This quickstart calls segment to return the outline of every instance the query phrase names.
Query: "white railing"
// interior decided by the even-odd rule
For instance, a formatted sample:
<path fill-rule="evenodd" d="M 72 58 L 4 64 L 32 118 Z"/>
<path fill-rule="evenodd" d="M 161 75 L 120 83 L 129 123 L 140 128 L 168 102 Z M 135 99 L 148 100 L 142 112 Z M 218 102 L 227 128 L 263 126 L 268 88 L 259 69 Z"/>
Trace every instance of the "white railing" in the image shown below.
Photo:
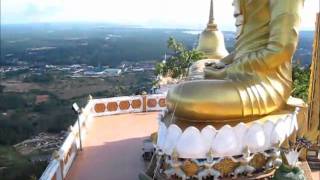
<path fill-rule="evenodd" d="M 166 109 L 165 100 L 165 94 L 157 94 L 155 95 L 127 96 L 110 98 L 98 99 L 94 99 L 90 100 L 79 116 L 80 121 L 81 135 L 81 140 L 83 141 L 94 118 L 98 116 L 106 116 L 118 114 L 134 113 L 156 111 L 160 111 Z M 80 148 L 79 129 L 76 121 L 75 124 L 70 127 L 70 132 L 58 152 L 54 152 L 53 158 L 40 178 L 40 180 L 61 180 L 65 179 L 70 168 L 75 159 Z"/>
<path fill-rule="evenodd" d="M 164 110 L 166 108 L 165 101 L 165 96 L 162 94 L 153 94 L 155 95 L 150 95 L 146 96 L 146 110 L 147 112 L 152 111 L 157 111 Z"/>
<path fill-rule="evenodd" d="M 94 99 L 92 103 L 94 104 L 92 108 L 93 108 L 91 112 L 96 116 L 102 116 L 118 114 L 134 113 L 143 111 L 143 105 L 142 107 L 143 97 L 141 96 L 125 96 L 121 97 L 110 98 L 100 99 Z"/>
<path fill-rule="evenodd" d="M 154 94 L 156 95 L 128 96 L 111 98 L 99 99 L 92 100 L 91 103 L 93 104 L 91 112 L 92 113 L 96 116 L 101 116 L 119 114 L 134 113 L 141 112 L 160 111 L 164 109 L 165 109 L 166 105 L 165 104 L 165 95 L 161 94 Z"/>

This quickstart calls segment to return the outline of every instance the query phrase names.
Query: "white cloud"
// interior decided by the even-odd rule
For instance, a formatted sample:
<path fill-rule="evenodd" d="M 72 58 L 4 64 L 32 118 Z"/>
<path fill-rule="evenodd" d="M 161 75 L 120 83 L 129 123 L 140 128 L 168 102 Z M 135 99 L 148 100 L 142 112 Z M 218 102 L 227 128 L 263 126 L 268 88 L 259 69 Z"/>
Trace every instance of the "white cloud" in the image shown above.
<path fill-rule="evenodd" d="M 209 0 L 1 0 L 2 4 L 1 9 L 1 23 L 52 22 L 84 21 L 97 22 L 109 22 L 140 25 L 147 26 L 157 26 L 186 27 L 199 29 L 204 27 L 208 18 Z M 222 29 L 234 30 L 233 8 L 231 4 L 233 0 L 215 0 L 215 14 L 217 22 Z M 315 16 L 318 7 L 317 0 L 306 0 L 304 9 L 302 15 L 302 27 L 305 29 L 313 29 L 314 26 Z"/>

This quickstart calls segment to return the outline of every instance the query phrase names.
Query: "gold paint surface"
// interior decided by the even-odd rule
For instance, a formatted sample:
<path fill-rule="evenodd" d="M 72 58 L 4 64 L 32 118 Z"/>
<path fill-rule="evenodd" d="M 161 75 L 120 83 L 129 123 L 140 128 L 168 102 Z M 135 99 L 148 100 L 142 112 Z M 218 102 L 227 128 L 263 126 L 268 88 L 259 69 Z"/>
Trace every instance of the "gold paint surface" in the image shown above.
<path fill-rule="evenodd" d="M 250 165 L 254 167 L 254 168 L 258 170 L 262 170 L 265 167 L 268 160 L 263 154 L 259 153 L 260 154 L 256 154 L 250 162 Z"/>
<path fill-rule="evenodd" d="M 318 13 L 317 16 L 316 27 L 314 39 L 313 52 L 313 57 L 312 59 L 310 77 L 308 99 L 309 109 L 308 116 L 309 124 L 309 128 L 308 139 L 314 143 L 318 143 L 317 141 L 319 136 L 320 124 L 320 70 L 320 18 L 320 13 Z"/>
<path fill-rule="evenodd" d="M 295 134 L 294 136 L 303 137 L 307 131 L 308 126 L 306 122 L 307 122 L 307 107 L 305 103 L 300 99 L 290 97 L 285 107 L 269 114 L 261 117 L 256 117 L 258 116 L 247 118 L 243 118 L 228 120 L 204 120 L 206 121 L 196 120 L 184 119 L 176 117 L 171 113 L 166 114 L 163 120 L 167 127 L 174 123 L 178 126 L 183 130 L 191 126 L 198 128 L 200 130 L 209 125 L 214 126 L 217 130 L 221 128 L 227 124 L 233 127 L 237 125 L 240 122 L 244 123 L 248 127 L 255 123 L 263 124 L 267 121 L 272 121 L 275 125 L 279 120 L 284 119 L 290 114 L 292 114 L 298 106 L 300 110 L 297 115 L 297 120 L 299 129 Z M 292 138 L 294 137 L 289 137 Z"/>
<path fill-rule="evenodd" d="M 239 165 L 241 163 L 237 163 L 233 161 L 229 158 L 226 158 L 224 159 L 220 162 L 214 165 L 213 168 L 219 171 L 220 173 L 221 171 L 222 176 L 225 176 L 232 173 Z"/>
<path fill-rule="evenodd" d="M 197 173 L 199 169 L 198 165 L 195 163 L 189 160 L 185 161 L 182 167 L 183 170 L 187 176 L 191 177 L 197 174 Z"/>

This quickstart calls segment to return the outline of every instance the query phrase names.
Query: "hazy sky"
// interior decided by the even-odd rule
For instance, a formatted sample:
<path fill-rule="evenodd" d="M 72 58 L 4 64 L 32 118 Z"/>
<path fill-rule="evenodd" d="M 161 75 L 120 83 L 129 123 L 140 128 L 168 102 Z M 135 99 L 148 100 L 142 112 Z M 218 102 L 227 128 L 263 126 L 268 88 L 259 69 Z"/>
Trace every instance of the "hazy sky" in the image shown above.
<path fill-rule="evenodd" d="M 1 23 L 5 24 L 20 23 L 56 22 L 99 22 L 114 23 L 134 25 L 139 25 L 149 27 L 158 27 L 187 28 L 202 29 L 206 24 L 208 19 L 209 7 L 209 0 L 1 0 Z M 215 0 L 215 16 L 219 27 L 224 30 L 235 30 L 234 25 L 232 0 Z M 315 15 L 319 8 L 319 0 L 305 0 L 305 7 L 302 13 L 302 29 L 314 29 Z"/>

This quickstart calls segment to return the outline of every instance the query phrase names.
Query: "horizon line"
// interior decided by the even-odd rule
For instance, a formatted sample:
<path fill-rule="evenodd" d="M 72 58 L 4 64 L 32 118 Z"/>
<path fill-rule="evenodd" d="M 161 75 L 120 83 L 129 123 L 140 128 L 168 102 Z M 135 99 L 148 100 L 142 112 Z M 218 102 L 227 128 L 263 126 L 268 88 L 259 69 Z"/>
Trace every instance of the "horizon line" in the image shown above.
<path fill-rule="evenodd" d="M 203 30 L 203 28 L 196 27 L 192 27 L 189 25 L 181 25 L 181 27 L 179 27 L 172 25 L 165 25 L 161 26 L 147 25 L 129 24 L 119 23 L 110 22 L 92 21 L 66 21 L 56 22 L 52 22 L 46 21 L 48 22 L 19 22 L 9 23 L 11 22 L 0 23 L 0 26 L 15 25 L 32 25 L 51 24 L 62 24 L 66 25 L 79 24 L 107 24 L 117 26 L 129 26 L 126 28 L 136 28 L 155 29 L 176 29 L 195 30 Z M 234 28 L 221 28 L 221 24 L 219 29 L 223 29 L 220 31 L 226 31 L 235 32 L 235 26 L 233 31 L 232 29 Z M 302 28 L 304 27 L 300 28 L 300 31 L 315 31 L 315 28 Z"/>

